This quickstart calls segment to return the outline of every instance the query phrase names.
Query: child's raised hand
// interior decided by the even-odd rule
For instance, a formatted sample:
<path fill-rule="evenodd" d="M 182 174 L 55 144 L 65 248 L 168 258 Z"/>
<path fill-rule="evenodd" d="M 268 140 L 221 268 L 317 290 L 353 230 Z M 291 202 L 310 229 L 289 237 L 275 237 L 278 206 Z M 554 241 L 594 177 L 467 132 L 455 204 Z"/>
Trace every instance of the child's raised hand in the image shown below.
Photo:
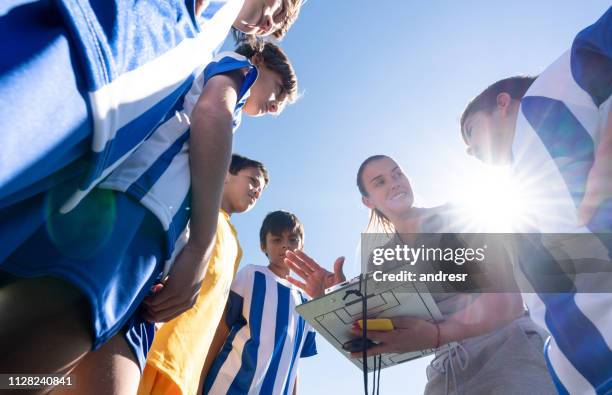
<path fill-rule="evenodd" d="M 313 260 L 310 256 L 299 250 L 293 251 L 287 250 L 285 256 L 285 262 L 291 270 L 304 280 L 303 282 L 289 275 L 286 280 L 305 291 L 310 297 L 315 298 L 324 294 L 325 289 L 347 280 L 343 272 L 344 257 L 337 258 L 334 264 L 334 273 L 330 272 L 324 269 Z"/>
<path fill-rule="evenodd" d="M 206 264 L 208 258 L 207 254 L 202 253 L 202 249 L 195 247 L 188 242 L 177 257 L 169 273 L 168 280 L 159 291 L 146 298 L 143 302 L 143 318 L 151 322 L 166 322 L 174 318 L 192 307 L 195 303 L 205 274 Z"/>

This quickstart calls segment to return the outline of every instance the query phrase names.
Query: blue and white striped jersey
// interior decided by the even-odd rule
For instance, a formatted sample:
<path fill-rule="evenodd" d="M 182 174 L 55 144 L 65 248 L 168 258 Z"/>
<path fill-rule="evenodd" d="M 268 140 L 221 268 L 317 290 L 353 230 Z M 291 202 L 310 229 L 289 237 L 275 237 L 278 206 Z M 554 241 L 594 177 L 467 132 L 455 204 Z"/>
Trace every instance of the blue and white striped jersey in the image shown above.
<path fill-rule="evenodd" d="M 167 260 L 164 272 L 168 271 L 173 260 L 184 244 L 185 240 L 181 235 L 185 233 L 190 216 L 191 195 L 190 190 L 189 150 L 190 120 L 191 113 L 207 81 L 214 76 L 236 70 L 247 69 L 239 93 L 238 100 L 234 112 L 234 132 L 239 125 L 242 109 L 249 94 L 249 90 L 257 78 L 257 69 L 243 56 L 233 52 L 225 52 L 220 54 L 207 66 L 203 72 L 193 83 L 191 88 L 184 98 L 182 105 L 173 113 L 168 115 L 162 124 L 125 160 L 100 184 L 100 188 L 111 189 L 126 193 L 152 211 L 160 221 L 167 235 Z"/>
<path fill-rule="evenodd" d="M 138 2 L 119 0 L 61 0 L 57 2 L 78 53 L 93 122 L 93 134 L 90 166 L 80 183 L 79 189 L 62 208 L 63 212 L 71 210 L 88 192 L 136 149 L 174 107 L 181 104 L 181 98 L 224 40 L 239 12 L 244 0 L 209 0 L 200 18 L 196 21 L 194 12 L 195 0 L 155 0 Z"/>
<path fill-rule="evenodd" d="M 248 265 L 239 271 L 231 287 L 226 319 L 230 332 L 219 354 L 216 358 L 206 378 L 204 386 L 204 394 L 233 394 L 260 394 L 264 395 L 291 394 L 295 383 L 299 358 L 316 355 L 315 332 L 295 310 L 296 306 L 306 301 L 302 293 L 285 280 L 278 277 L 265 266 Z"/>
<path fill-rule="evenodd" d="M 578 34 L 571 48 L 541 74 L 532 85 L 521 102 L 513 148 L 515 176 L 519 182 L 528 182 L 533 225 L 541 233 L 599 233 L 600 240 L 594 238 L 599 247 L 600 259 L 609 261 L 612 256 L 610 241 L 600 236 L 602 232 L 612 232 L 612 202 L 608 201 L 601 206 L 587 227 L 577 226 L 577 208 L 584 193 L 588 173 L 591 168 L 611 106 L 612 80 L 612 8 L 595 23 Z M 547 329 L 552 335 L 545 351 L 546 360 L 560 394 L 605 394 L 612 390 L 612 294 L 580 292 L 591 290 L 597 277 L 578 274 L 574 278 L 575 289 L 564 293 L 528 293 L 522 294 L 534 321 Z M 524 259 L 517 264 L 520 269 L 517 274 L 539 289 L 532 271 L 538 264 Z"/>

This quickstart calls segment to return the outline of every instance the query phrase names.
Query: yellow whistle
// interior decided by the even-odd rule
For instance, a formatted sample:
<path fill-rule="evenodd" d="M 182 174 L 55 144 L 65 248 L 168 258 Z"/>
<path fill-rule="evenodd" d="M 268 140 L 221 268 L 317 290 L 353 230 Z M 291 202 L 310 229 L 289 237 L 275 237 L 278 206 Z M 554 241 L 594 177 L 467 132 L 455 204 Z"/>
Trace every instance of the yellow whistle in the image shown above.
<path fill-rule="evenodd" d="M 385 331 L 389 331 L 394 329 L 393 323 L 392 323 L 391 319 L 385 318 L 381 318 L 377 319 L 367 319 L 367 330 Z M 363 329 L 363 320 L 359 320 L 357 321 L 359 328 Z"/>

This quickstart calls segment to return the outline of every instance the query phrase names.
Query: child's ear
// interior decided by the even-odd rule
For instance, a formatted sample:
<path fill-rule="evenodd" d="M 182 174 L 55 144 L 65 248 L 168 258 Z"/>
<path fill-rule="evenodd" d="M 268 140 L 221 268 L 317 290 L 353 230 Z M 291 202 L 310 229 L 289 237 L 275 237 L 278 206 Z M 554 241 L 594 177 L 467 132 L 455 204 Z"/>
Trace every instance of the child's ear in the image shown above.
<path fill-rule="evenodd" d="M 512 100 L 512 97 L 506 92 L 501 92 L 501 93 L 497 95 L 496 101 L 497 107 L 500 111 L 503 116 L 505 116 L 508 114 Z"/>
<path fill-rule="evenodd" d="M 229 182 L 230 178 L 232 174 L 228 171 L 225 177 L 224 184 Z"/>
<path fill-rule="evenodd" d="M 250 60 L 252 64 L 258 67 L 262 65 L 263 65 L 264 59 L 263 61 L 263 57 L 260 53 L 256 53 L 258 54 L 253 55 Z"/>
<path fill-rule="evenodd" d="M 367 207 L 370 209 L 374 209 L 375 207 L 373 203 L 372 203 L 368 197 L 364 196 L 362 196 L 362 203 Z"/>

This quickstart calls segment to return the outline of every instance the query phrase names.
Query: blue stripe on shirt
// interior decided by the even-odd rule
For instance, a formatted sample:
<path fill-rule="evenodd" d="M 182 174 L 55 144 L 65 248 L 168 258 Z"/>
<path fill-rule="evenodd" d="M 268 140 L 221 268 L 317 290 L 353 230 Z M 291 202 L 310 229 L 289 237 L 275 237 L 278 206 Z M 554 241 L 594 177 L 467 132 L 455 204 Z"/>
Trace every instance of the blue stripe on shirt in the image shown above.
<path fill-rule="evenodd" d="M 612 353 L 598 328 L 584 314 L 576 304 L 575 300 L 576 290 L 572 281 L 564 272 L 555 259 L 542 244 L 538 242 L 532 243 L 525 240 L 520 251 L 519 264 L 522 271 L 546 307 L 545 318 L 546 325 L 548 330 L 554 338 L 558 347 L 568 360 L 595 389 L 612 389 L 612 380 L 608 384 L 609 376 L 608 366 L 612 366 Z M 564 293 L 550 293 L 549 285 L 558 289 L 563 284 Z"/>
<path fill-rule="evenodd" d="M 276 380 L 278 367 L 281 359 L 288 328 L 289 311 L 290 289 L 282 284 L 277 283 L 278 304 L 276 314 L 275 345 L 269 365 L 261 387 L 261 394 L 272 394 Z"/>
<path fill-rule="evenodd" d="M 300 358 L 304 358 L 313 356 L 317 354 L 316 341 L 315 342 L 316 334 L 314 331 L 309 331 L 306 336 L 302 350 L 300 356 Z"/>
<path fill-rule="evenodd" d="M 168 250 L 167 255 L 169 258 L 172 254 L 174 249 L 174 244 L 178 238 L 185 229 L 190 218 L 191 206 L 191 196 L 192 194 L 190 189 L 174 216 L 167 232 L 166 231 L 168 243 L 167 248 Z"/>
<path fill-rule="evenodd" d="M 560 395 L 569 395 L 569 393 L 565 387 L 561 382 L 559 378 L 551 365 L 548 353 L 549 351 L 549 345 L 551 340 L 550 336 L 546 341 L 544 347 L 544 356 L 547 367 L 551 375 L 552 380 L 559 394 Z"/>
<path fill-rule="evenodd" d="M 229 309 L 225 318 L 233 317 L 232 321 L 227 322 L 230 329 L 230 332 L 223 346 L 218 355 L 215 359 L 209 372 L 205 379 L 203 394 L 207 395 L 210 391 L 220 371 L 233 348 L 233 342 L 237 333 L 246 325 L 246 321 L 240 314 L 244 301 L 242 296 L 230 290 L 228 301 Z"/>
<path fill-rule="evenodd" d="M 539 96 L 530 96 L 522 99 L 521 104 L 523 114 L 546 148 L 550 155 L 556 163 L 576 206 L 580 204 L 585 188 L 587 176 L 594 160 L 594 141 L 587 131 L 562 101 Z M 558 158 L 568 158 L 560 164 Z"/>
<path fill-rule="evenodd" d="M 537 256 L 538 265 L 533 264 L 534 255 L 520 260 L 521 269 L 535 289 L 546 308 L 545 319 L 547 327 L 561 351 L 572 364 L 594 388 L 608 387 L 609 372 L 607 367 L 612 366 L 612 353 L 599 330 L 584 314 L 576 304 L 574 297 L 576 291 L 573 285 L 567 287 L 565 294 L 549 294 L 542 280 L 550 276 L 538 277 L 536 271 L 552 270 L 557 287 L 564 278 L 563 270 L 554 259 L 543 247 Z M 521 108 L 526 119 L 539 137 L 554 161 L 576 206 L 580 204 L 584 191 L 588 174 L 594 160 L 594 141 L 587 131 L 562 101 L 538 96 L 529 96 L 522 99 Z M 566 284 L 572 284 L 571 279 L 565 278 Z"/>
<path fill-rule="evenodd" d="M 118 130 L 114 138 L 106 142 L 105 148 L 100 152 L 93 152 L 90 161 L 92 165 L 87 175 L 80 185 L 82 190 L 86 189 L 99 178 L 103 171 L 108 167 L 113 164 L 132 149 L 141 144 L 155 129 L 161 121 L 165 119 L 169 108 L 175 108 L 177 103 L 182 97 L 193 81 L 193 76 L 190 76 L 175 90 L 139 116 Z M 174 111 L 170 114 L 174 115 Z"/>
<path fill-rule="evenodd" d="M 259 349 L 262 323 L 266 292 L 266 279 L 264 274 L 260 272 L 254 272 L 254 281 L 249 316 L 250 338 L 245 344 L 242 353 L 242 363 L 238 372 L 228 390 L 228 395 L 233 394 L 237 395 L 247 393 L 252 383 L 257 365 L 258 349 Z"/>
<path fill-rule="evenodd" d="M 612 91 L 612 8 L 611 6 L 597 22 L 578 33 L 572 45 L 571 52 L 571 69 L 572 75 L 577 84 L 589 94 L 598 107 L 611 95 Z"/>
<path fill-rule="evenodd" d="M 297 325 L 296 340 L 294 343 L 294 348 L 289 368 L 287 374 L 288 379 L 285 386 L 283 394 L 286 395 L 290 392 L 288 391 L 293 391 L 293 388 L 289 388 L 290 384 L 289 378 L 292 376 L 292 372 L 295 366 L 296 361 L 298 358 L 298 352 L 300 348 L 302 341 L 303 334 L 305 326 L 305 321 L 301 316 L 297 316 Z"/>
<path fill-rule="evenodd" d="M 154 163 L 130 186 L 126 192 L 138 200 L 142 199 L 164 173 L 172 162 L 175 156 L 179 153 L 183 146 L 188 140 L 190 134 L 188 130 L 184 133 L 158 157 Z"/>

